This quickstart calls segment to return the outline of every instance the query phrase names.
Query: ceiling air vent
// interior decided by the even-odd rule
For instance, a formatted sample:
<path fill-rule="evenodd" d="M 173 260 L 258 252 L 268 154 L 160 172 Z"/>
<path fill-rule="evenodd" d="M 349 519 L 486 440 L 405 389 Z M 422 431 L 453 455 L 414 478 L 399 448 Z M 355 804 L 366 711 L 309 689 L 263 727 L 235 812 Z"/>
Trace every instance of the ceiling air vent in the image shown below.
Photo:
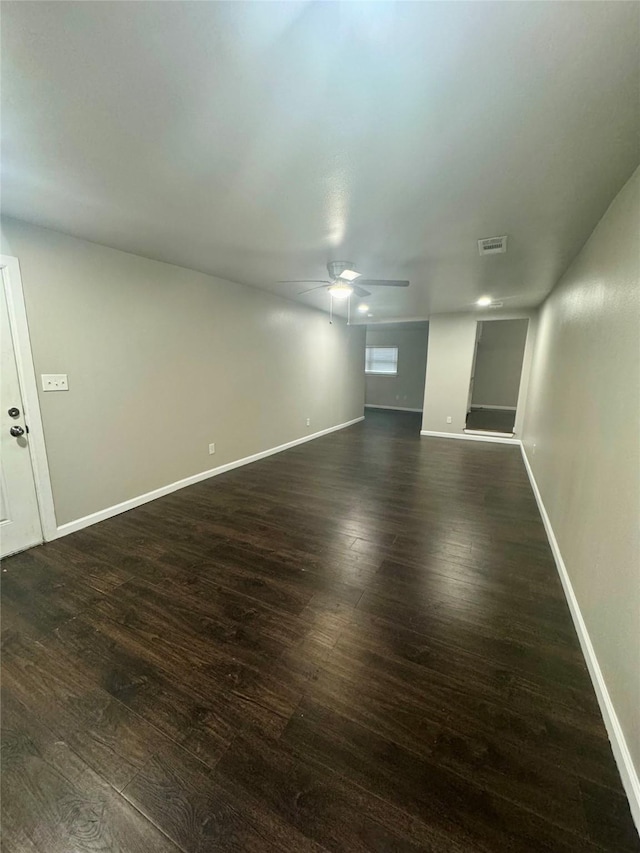
<path fill-rule="evenodd" d="M 480 256 L 506 253 L 507 249 L 507 236 L 496 237 L 486 238 L 478 240 L 478 246 Z"/>

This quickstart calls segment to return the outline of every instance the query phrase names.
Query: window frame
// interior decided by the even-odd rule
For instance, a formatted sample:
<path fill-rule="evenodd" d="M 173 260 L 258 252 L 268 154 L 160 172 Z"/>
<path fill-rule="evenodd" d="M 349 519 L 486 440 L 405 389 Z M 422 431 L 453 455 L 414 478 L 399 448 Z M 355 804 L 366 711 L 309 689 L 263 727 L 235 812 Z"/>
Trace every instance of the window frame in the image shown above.
<path fill-rule="evenodd" d="M 375 376 L 398 377 L 399 348 L 397 345 L 371 345 L 369 346 L 365 346 L 365 375 L 370 376 Z M 395 350 L 395 372 L 368 369 L 369 360 L 366 353 L 370 350 Z"/>

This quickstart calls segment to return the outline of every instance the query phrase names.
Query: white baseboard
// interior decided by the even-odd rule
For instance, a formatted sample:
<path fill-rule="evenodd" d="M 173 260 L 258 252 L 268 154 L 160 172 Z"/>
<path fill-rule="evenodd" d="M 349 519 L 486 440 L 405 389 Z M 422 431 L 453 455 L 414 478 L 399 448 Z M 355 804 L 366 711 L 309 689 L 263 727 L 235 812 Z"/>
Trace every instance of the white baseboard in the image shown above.
<path fill-rule="evenodd" d="M 472 433 L 468 432 L 462 433 L 451 433 L 425 430 L 421 430 L 420 435 L 425 436 L 466 440 L 479 441 L 517 445 L 521 444 L 520 439 L 515 438 L 505 437 L 500 434 L 485 432 Z"/>
<path fill-rule="evenodd" d="M 640 781 L 627 746 L 626 741 L 604 679 L 565 564 L 531 466 L 523 445 L 521 445 L 522 457 L 542 519 L 580 643 L 592 681 L 624 788 L 628 798 L 633 819 L 640 833 Z"/>
<path fill-rule="evenodd" d="M 514 432 L 505 432 L 485 430 L 477 430 L 465 428 L 463 431 L 466 436 L 473 436 L 486 437 L 510 439 L 514 438 Z"/>
<path fill-rule="evenodd" d="M 183 488 L 294 447 L 301 444 L 353 425 L 364 420 L 364 415 L 349 421 L 314 433 L 220 466 L 216 468 L 207 470 L 127 500 L 120 503 L 57 527 L 56 536 L 50 537 L 48 541 L 69 534 L 166 495 Z"/>
<path fill-rule="evenodd" d="M 418 413 L 422 413 L 424 409 L 401 407 L 383 405 L 365 404 L 365 408 L 378 409 L 385 410 L 400 411 Z"/>
<path fill-rule="evenodd" d="M 516 406 L 505 406 L 497 405 L 482 403 L 471 403 L 471 409 L 489 409 L 501 411 L 517 411 Z"/>

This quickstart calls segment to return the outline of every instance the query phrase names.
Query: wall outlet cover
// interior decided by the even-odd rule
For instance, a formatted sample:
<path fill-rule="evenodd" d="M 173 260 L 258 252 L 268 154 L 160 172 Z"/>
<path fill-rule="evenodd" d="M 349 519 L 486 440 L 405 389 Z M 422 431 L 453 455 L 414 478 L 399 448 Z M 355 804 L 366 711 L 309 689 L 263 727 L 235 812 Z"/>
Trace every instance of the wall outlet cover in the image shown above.
<path fill-rule="evenodd" d="M 210 443 L 209 446 L 209 453 L 210 455 L 215 453 L 215 443 Z"/>
<path fill-rule="evenodd" d="M 451 416 L 447 416 L 446 421 L 449 424 L 453 423 L 452 422 L 452 418 Z"/>
<path fill-rule="evenodd" d="M 68 378 L 67 374 L 42 374 L 41 377 L 43 391 L 47 392 L 50 391 L 68 391 Z"/>

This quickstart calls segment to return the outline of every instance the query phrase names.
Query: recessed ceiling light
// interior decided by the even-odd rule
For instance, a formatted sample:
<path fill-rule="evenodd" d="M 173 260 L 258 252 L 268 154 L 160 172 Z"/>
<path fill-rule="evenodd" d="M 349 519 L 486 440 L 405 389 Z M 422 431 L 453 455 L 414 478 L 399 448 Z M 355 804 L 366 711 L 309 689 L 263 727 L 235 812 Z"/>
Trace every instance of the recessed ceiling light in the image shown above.
<path fill-rule="evenodd" d="M 492 301 L 491 297 L 487 296 L 483 296 L 478 299 L 476 304 L 481 307 L 486 307 L 490 305 L 491 305 Z"/>
<path fill-rule="evenodd" d="M 328 292 L 335 298 L 340 299 L 345 299 L 349 297 L 353 292 L 353 288 L 349 284 L 335 283 L 328 288 Z"/>
<path fill-rule="evenodd" d="M 348 281 L 352 281 L 361 276 L 361 274 L 353 270 L 347 269 L 341 272 L 339 277 Z"/>
<path fill-rule="evenodd" d="M 358 311 L 362 313 L 365 313 L 369 311 L 369 306 L 365 304 L 360 304 L 358 307 Z"/>

